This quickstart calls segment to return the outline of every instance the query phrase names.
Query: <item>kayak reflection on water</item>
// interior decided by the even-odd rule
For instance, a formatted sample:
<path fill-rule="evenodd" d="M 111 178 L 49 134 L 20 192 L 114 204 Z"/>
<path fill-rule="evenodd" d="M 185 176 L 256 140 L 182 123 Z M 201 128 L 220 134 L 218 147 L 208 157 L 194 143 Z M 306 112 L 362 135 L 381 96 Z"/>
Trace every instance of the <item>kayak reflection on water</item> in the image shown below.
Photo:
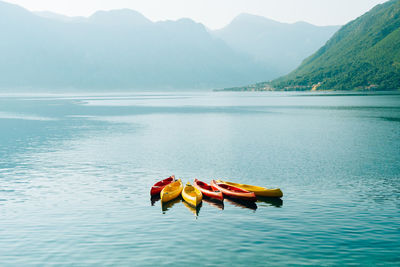
<path fill-rule="evenodd" d="M 182 202 L 182 198 L 180 197 L 178 197 L 170 201 L 166 202 L 161 202 L 161 206 L 163 214 L 167 213 L 165 212 L 171 209 L 172 207 L 178 203 Z"/>
<path fill-rule="evenodd" d="M 265 203 L 270 205 L 268 206 L 281 207 L 283 204 L 283 200 L 281 198 L 277 198 L 265 197 L 258 196 L 257 199 L 257 203 Z"/>
<path fill-rule="evenodd" d="M 203 202 L 204 202 L 210 205 L 211 206 L 215 207 L 221 210 L 224 210 L 224 202 L 222 201 L 217 200 L 210 198 L 203 198 Z"/>
<path fill-rule="evenodd" d="M 151 202 L 151 206 L 154 206 L 155 203 L 160 200 L 160 195 L 158 194 L 159 195 L 155 195 L 151 196 L 150 200 Z"/>
<path fill-rule="evenodd" d="M 226 196 L 225 200 L 231 204 L 238 207 L 254 210 L 254 212 L 257 208 L 257 206 L 254 202 L 250 201 L 240 200 L 241 199 L 227 198 Z"/>
<path fill-rule="evenodd" d="M 183 201 L 184 206 L 188 208 L 196 217 L 196 220 L 199 215 L 200 210 L 202 206 L 201 202 L 197 207 L 195 207 L 191 205 L 185 201 Z"/>

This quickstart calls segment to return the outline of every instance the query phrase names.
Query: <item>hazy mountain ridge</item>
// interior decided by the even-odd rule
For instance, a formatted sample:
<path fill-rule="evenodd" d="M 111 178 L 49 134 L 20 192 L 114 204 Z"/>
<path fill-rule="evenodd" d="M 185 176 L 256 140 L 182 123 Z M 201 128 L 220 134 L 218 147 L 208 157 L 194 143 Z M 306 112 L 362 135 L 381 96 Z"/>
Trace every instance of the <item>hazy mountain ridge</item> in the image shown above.
<path fill-rule="evenodd" d="M 222 39 L 230 46 L 238 51 L 246 53 L 252 56 L 255 60 L 263 62 L 274 68 L 277 76 L 284 75 L 298 66 L 307 57 L 319 49 L 339 28 L 339 26 L 317 26 L 304 22 L 290 23 L 281 23 L 264 17 L 243 13 L 235 18 L 230 24 L 223 28 L 214 32 L 215 35 Z"/>
<path fill-rule="evenodd" d="M 79 16 L 75 16 L 73 17 L 67 16 L 52 12 L 46 11 L 35 11 L 34 14 L 44 18 L 58 20 L 65 22 L 74 22 L 83 21 L 87 19 L 87 18 Z"/>
<path fill-rule="evenodd" d="M 76 17 L 68 17 L 52 13 L 41 12 L 37 15 L 18 6 L 0 1 L 0 30 L 3 35 L 0 45 L 0 55 L 2 59 L 0 63 L 0 88 L 62 89 L 66 88 L 99 89 L 128 89 L 195 88 L 199 89 L 232 86 L 236 84 L 244 84 L 276 77 L 278 72 L 274 66 L 262 60 L 256 60 L 250 55 L 232 48 L 225 42 L 210 32 L 205 26 L 190 19 L 182 19 L 175 21 L 152 22 L 138 12 L 127 9 L 97 12 L 88 18 Z"/>
<path fill-rule="evenodd" d="M 345 25 L 320 49 L 314 54 L 305 60 L 299 68 L 287 75 L 271 82 L 260 83 L 244 87 L 231 88 L 231 90 L 347 90 L 400 90 L 400 0 L 393 0 L 382 4 L 378 5 L 365 14 Z"/>

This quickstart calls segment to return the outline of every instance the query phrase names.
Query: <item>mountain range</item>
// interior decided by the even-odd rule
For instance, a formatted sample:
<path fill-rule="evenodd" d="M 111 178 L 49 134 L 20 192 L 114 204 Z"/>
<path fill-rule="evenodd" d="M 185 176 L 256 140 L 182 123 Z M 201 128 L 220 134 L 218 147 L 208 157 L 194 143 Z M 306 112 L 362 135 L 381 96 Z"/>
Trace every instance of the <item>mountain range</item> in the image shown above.
<path fill-rule="evenodd" d="M 376 6 L 368 12 L 344 26 L 322 47 L 315 53 L 303 61 L 299 67 L 289 74 L 270 82 L 264 82 L 242 87 L 231 88 L 228 90 L 400 90 L 400 0 L 392 0 Z"/>
<path fill-rule="evenodd" d="M 274 76 L 280 76 L 288 73 L 300 65 L 302 61 L 323 46 L 326 42 L 340 27 L 338 26 L 317 26 L 304 22 L 299 22 L 291 24 L 277 22 L 264 17 L 247 14 L 240 14 L 227 26 L 219 30 L 214 31 L 215 35 L 223 40 L 231 47 L 238 51 L 246 53 L 252 57 L 256 62 L 264 62 L 274 70 Z"/>
<path fill-rule="evenodd" d="M 225 87 L 271 79 L 287 73 L 298 65 L 301 61 L 325 43 L 338 27 L 319 27 L 304 23 L 287 24 L 248 14 L 243 14 L 234 19 L 227 27 L 213 32 L 201 24 L 189 19 L 154 22 L 135 11 L 127 9 L 107 11 L 99 11 L 89 17 L 68 17 L 48 12 L 31 12 L 19 6 L 0 1 L 0 68 L 0 88 L 10 90 L 22 89 L 27 90 L 129 90 L 152 89 L 195 89 Z"/>

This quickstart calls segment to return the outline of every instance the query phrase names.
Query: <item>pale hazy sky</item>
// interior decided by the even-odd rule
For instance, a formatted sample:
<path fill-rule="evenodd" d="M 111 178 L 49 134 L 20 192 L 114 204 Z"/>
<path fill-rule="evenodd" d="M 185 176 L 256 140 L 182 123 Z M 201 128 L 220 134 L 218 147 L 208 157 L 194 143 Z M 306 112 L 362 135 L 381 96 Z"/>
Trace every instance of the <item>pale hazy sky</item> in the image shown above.
<path fill-rule="evenodd" d="M 226 25 L 237 15 L 244 12 L 264 16 L 278 21 L 291 23 L 298 21 L 305 21 L 317 25 L 337 25 L 344 24 L 363 14 L 377 4 L 385 2 L 388 0 L 6 0 L 6 2 L 14 3 L 33 11 L 50 11 L 70 16 L 88 16 L 98 10 L 105 10 L 125 8 L 134 9 L 154 21 L 170 19 L 175 20 L 183 17 L 187 17 L 204 24 L 212 29 L 220 28 Z"/>

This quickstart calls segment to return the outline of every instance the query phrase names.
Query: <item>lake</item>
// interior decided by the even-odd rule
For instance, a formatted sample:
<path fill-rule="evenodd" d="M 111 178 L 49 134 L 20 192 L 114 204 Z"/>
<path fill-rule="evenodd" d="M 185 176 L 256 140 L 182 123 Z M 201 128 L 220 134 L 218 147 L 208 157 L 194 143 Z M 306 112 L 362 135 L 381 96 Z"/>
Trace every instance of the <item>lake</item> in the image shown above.
<path fill-rule="evenodd" d="M 73 265 L 148 266 L 172 264 L 176 266 L 203 265 L 264 266 L 287 265 L 400 265 L 400 93 L 353 94 L 333 93 L 196 93 L 145 93 L 126 94 L 1 94 L 0 103 L 0 265 L 38 266 L 49 265 Z M 180 199 L 166 205 L 150 200 L 149 190 L 152 184 L 172 174 L 186 182 L 196 178 L 208 182 L 214 178 L 283 189 L 283 199 L 262 199 L 251 205 L 224 200 L 224 206 L 204 201 L 199 210 L 190 209 Z"/>

